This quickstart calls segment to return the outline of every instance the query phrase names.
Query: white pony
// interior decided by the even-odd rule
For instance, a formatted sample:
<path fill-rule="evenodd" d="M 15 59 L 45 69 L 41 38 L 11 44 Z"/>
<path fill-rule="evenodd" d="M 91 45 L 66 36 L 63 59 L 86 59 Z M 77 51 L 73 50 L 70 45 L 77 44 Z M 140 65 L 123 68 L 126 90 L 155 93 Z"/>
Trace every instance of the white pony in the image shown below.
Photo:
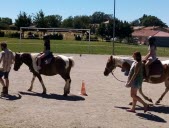
<path fill-rule="evenodd" d="M 161 63 L 154 63 L 154 64 L 150 66 L 150 75 L 148 80 L 144 82 L 153 83 L 151 84 L 156 84 L 164 82 L 166 87 L 165 91 L 164 92 L 161 96 L 157 101 L 156 104 L 160 103 L 160 102 L 168 91 L 169 91 L 169 60 L 162 61 L 160 62 L 159 60 L 157 61 Z M 108 76 L 110 72 L 111 73 L 113 74 L 113 72 L 112 71 L 117 67 L 121 68 L 123 73 L 124 71 L 126 76 L 127 75 L 128 75 L 132 62 L 134 62 L 134 60 L 130 58 L 119 57 L 115 56 L 110 56 L 108 59 L 105 69 L 104 74 L 106 76 Z M 152 99 L 149 98 L 143 94 L 142 89 L 141 87 L 139 90 L 140 94 L 145 98 L 143 99 L 149 100 L 147 101 L 152 102 Z"/>

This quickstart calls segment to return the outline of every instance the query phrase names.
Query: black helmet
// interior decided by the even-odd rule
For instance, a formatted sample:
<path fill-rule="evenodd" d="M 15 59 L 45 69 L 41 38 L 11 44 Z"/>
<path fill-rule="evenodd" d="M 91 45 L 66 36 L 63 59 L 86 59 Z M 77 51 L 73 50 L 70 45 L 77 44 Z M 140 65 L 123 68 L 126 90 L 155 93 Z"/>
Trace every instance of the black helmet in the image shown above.
<path fill-rule="evenodd" d="M 156 40 L 156 38 L 152 36 L 149 36 L 148 39 L 149 42 L 155 42 Z"/>
<path fill-rule="evenodd" d="M 7 48 L 7 46 L 6 42 L 2 42 L 0 43 L 1 47 L 6 48 Z"/>

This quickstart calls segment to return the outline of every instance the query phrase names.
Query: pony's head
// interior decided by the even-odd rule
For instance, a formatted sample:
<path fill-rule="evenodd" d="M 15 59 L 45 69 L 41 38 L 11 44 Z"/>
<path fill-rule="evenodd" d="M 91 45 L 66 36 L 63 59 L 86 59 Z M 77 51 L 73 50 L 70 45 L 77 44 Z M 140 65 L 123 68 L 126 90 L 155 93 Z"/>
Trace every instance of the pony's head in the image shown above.
<path fill-rule="evenodd" d="M 115 59 L 114 61 L 113 56 L 110 56 L 108 60 L 104 71 L 104 75 L 107 76 L 108 76 L 111 71 L 112 73 L 112 69 L 113 70 L 116 68 L 115 63 Z"/>
<path fill-rule="evenodd" d="M 18 70 L 23 63 L 22 59 L 21 58 L 21 54 L 17 53 L 15 53 L 15 57 L 14 70 L 17 71 L 18 71 Z"/>

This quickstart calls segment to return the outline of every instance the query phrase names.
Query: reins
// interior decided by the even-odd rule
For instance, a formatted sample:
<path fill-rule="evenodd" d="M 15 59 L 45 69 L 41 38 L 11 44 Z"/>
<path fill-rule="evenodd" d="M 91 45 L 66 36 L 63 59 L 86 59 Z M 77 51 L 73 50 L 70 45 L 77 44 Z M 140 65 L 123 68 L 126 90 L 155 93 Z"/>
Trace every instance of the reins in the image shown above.
<path fill-rule="evenodd" d="M 115 72 L 113 71 L 115 70 L 111 71 L 111 73 L 114 77 L 115 79 L 121 82 L 126 83 L 126 81 L 123 81 L 119 79 L 115 76 L 113 72 Z"/>
<path fill-rule="evenodd" d="M 112 71 L 111 71 L 112 70 L 107 67 L 105 68 L 110 72 L 111 72 L 111 73 L 114 77 L 115 79 L 121 82 L 126 83 L 126 81 L 123 81 L 119 79 L 115 76 L 113 72 L 115 71 L 113 70 L 117 67 L 114 66 Z M 114 63 L 115 66 L 115 60 L 114 59 L 112 60 Z"/>

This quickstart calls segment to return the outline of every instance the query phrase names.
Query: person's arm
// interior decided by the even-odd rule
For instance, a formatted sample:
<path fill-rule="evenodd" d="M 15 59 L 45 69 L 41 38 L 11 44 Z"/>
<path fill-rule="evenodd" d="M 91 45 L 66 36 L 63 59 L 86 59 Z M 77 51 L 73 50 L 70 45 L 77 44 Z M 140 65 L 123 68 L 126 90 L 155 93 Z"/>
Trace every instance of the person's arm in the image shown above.
<path fill-rule="evenodd" d="M 149 51 L 145 57 L 144 60 L 146 60 L 151 56 L 151 52 Z"/>
<path fill-rule="evenodd" d="M 144 60 L 146 60 L 151 56 L 152 56 L 154 50 L 155 50 L 154 46 L 153 46 L 149 48 L 149 51 L 147 55 L 146 55 Z"/>
<path fill-rule="evenodd" d="M 128 82 L 128 84 L 131 84 L 133 82 L 137 75 L 140 69 L 140 65 L 141 64 L 137 63 L 134 70 L 134 73 L 131 77 Z"/>
<path fill-rule="evenodd" d="M 2 62 L 4 55 L 3 51 L 1 54 L 0 60 L 0 64 Z"/>

